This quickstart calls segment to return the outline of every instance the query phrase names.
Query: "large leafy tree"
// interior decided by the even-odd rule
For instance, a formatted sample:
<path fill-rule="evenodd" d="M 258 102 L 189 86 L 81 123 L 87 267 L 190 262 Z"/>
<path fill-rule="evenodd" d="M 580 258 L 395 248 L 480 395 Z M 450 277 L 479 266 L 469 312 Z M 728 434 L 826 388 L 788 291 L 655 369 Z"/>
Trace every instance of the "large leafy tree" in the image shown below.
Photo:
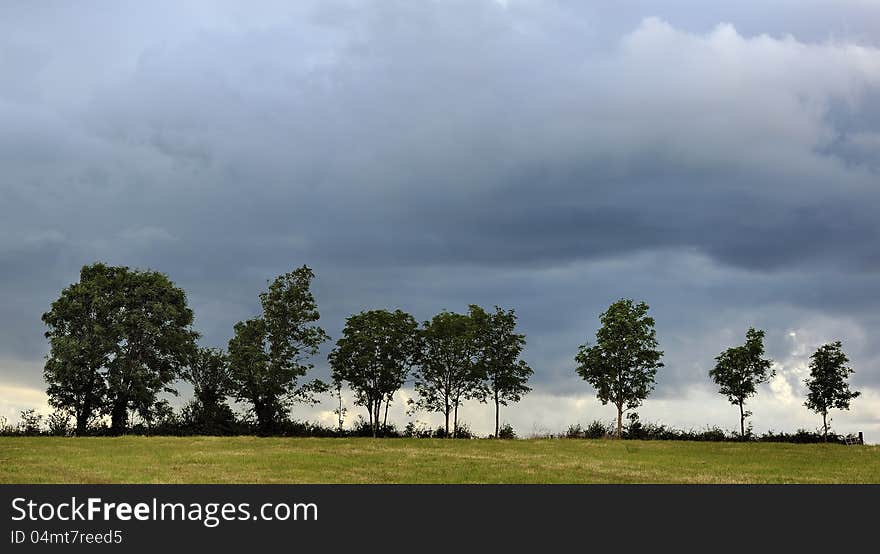
<path fill-rule="evenodd" d="M 764 348 L 763 341 L 765 334 L 763 330 L 757 330 L 750 327 L 746 334 L 746 341 L 744 345 L 728 348 L 716 357 L 716 366 L 708 373 L 719 387 L 719 393 L 726 396 L 731 404 L 738 406 L 740 411 L 741 437 L 746 438 L 745 421 L 752 413 L 744 409 L 745 401 L 756 393 L 758 385 L 771 379 L 775 373 L 771 368 L 772 361 L 764 357 Z"/>
<path fill-rule="evenodd" d="M 193 312 L 188 306 L 185 292 L 174 284 L 161 272 L 133 270 L 122 268 L 114 288 L 118 309 L 114 315 L 119 340 L 108 366 L 107 378 L 108 388 L 108 408 L 111 420 L 111 431 L 119 434 L 127 428 L 129 411 L 136 411 L 147 423 L 153 420 L 159 392 L 177 393 L 170 385 L 190 363 L 195 355 L 197 334 L 192 328 Z"/>
<path fill-rule="evenodd" d="M 635 303 L 630 299 L 622 299 L 610 305 L 600 317 L 601 326 L 596 334 L 596 344 L 582 345 L 575 359 L 578 364 L 576 372 L 596 389 L 597 396 L 604 406 L 611 402 L 617 409 L 617 423 L 616 434 L 619 439 L 622 433 L 622 419 L 625 411 L 637 408 L 647 397 L 653 389 L 657 369 L 664 366 L 661 360 L 663 352 L 659 350 L 654 327 L 656 321 L 648 315 L 649 306 L 643 302 Z"/>
<path fill-rule="evenodd" d="M 525 361 L 518 359 L 525 345 L 525 335 L 515 332 L 516 322 L 515 310 L 504 310 L 496 306 L 494 312 L 490 313 L 476 305 L 471 305 L 468 310 L 473 323 L 477 371 L 484 377 L 484 393 L 480 399 L 484 401 L 491 399 L 495 406 L 495 437 L 498 437 L 500 422 L 500 406 L 505 406 L 510 402 L 517 402 L 531 390 L 526 384 L 533 371 Z"/>
<path fill-rule="evenodd" d="M 251 403 L 261 432 L 270 433 L 286 420 L 290 405 L 296 401 L 314 401 L 313 393 L 328 390 L 328 386 L 317 380 L 307 383 L 299 382 L 314 365 L 307 361 L 318 352 L 319 346 L 329 338 L 317 322 L 320 316 L 310 286 L 315 274 L 305 265 L 295 270 L 277 277 L 260 296 L 262 316 L 236 324 L 228 348 L 232 393 L 237 399 Z"/>
<path fill-rule="evenodd" d="M 860 392 L 850 390 L 847 379 L 855 371 L 848 366 L 849 360 L 843 351 L 841 341 L 837 341 L 820 346 L 811 356 L 810 369 L 810 376 L 804 381 L 808 391 L 805 407 L 821 415 L 823 423 L 823 437 L 826 442 L 829 428 L 828 411 L 833 408 L 844 410 L 848 410 L 851 400 L 859 396 Z"/>
<path fill-rule="evenodd" d="M 135 411 L 146 421 L 150 421 L 161 406 L 157 400 L 160 392 L 174 392 L 170 385 L 190 362 L 195 349 L 196 332 L 192 330 L 193 313 L 188 307 L 185 293 L 160 272 L 135 270 L 97 263 L 82 268 L 79 282 L 67 287 L 43 318 L 49 329 L 50 351 L 44 371 L 51 403 L 75 415 L 78 433 L 84 432 L 90 420 L 103 413 L 111 415 L 111 432 L 121 433 L 127 428 L 130 411 Z"/>
<path fill-rule="evenodd" d="M 115 287 L 120 269 L 98 263 L 82 267 L 79 281 L 63 289 L 59 298 L 53 302 L 49 311 L 42 315 L 42 319 L 49 329 L 45 334 L 49 341 L 50 349 L 44 369 L 44 377 L 48 386 L 49 403 L 54 407 L 75 417 L 76 434 L 83 435 L 92 421 L 99 416 L 105 405 L 107 388 L 106 370 L 119 339 L 115 321 L 117 306 Z"/>
<path fill-rule="evenodd" d="M 458 409 L 464 400 L 480 396 L 482 377 L 479 366 L 475 362 L 475 331 L 472 318 L 467 315 L 444 311 L 423 323 L 422 333 L 422 351 L 418 370 L 415 375 L 415 388 L 419 395 L 418 407 L 430 411 L 443 413 L 445 420 L 445 435 L 449 436 L 450 414 L 453 418 L 453 437 L 458 435 Z"/>
<path fill-rule="evenodd" d="M 348 317 L 342 336 L 329 356 L 334 382 L 346 381 L 356 394 L 356 403 L 367 408 L 374 438 L 387 423 L 387 411 L 394 394 L 404 383 L 420 352 L 418 324 L 412 316 L 400 310 L 370 310 Z M 385 406 L 385 415 L 380 425 L 380 417 L 383 401 Z"/>
<path fill-rule="evenodd" d="M 185 412 L 190 423 L 203 432 L 212 433 L 225 433 L 229 431 L 234 421 L 234 414 L 226 401 L 231 385 L 228 359 L 222 350 L 211 348 L 200 348 L 194 357 L 193 361 L 184 373 L 184 378 L 193 385 L 194 399 L 186 408 Z"/>

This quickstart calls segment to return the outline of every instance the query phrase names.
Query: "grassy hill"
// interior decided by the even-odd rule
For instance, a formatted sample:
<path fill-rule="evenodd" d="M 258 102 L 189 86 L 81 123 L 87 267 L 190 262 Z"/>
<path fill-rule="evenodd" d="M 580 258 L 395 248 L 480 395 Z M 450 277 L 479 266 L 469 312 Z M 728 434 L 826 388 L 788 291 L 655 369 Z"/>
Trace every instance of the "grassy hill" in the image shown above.
<path fill-rule="evenodd" d="M 745 444 L 733 443 L 551 439 L 510 441 L 419 439 L 204 437 L 135 437 L 103 438 L 0 437 L 0 483 L 880 483 L 880 446 L 805 445 L 767 443 Z"/>

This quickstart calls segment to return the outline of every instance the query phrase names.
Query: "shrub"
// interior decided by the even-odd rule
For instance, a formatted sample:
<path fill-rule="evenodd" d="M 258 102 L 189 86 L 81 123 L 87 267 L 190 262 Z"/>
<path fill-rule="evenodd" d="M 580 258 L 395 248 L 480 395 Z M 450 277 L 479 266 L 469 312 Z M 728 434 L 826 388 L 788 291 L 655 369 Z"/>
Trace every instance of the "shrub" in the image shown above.
<path fill-rule="evenodd" d="M 25 435 L 38 435 L 42 433 L 44 415 L 39 414 L 33 409 L 29 409 L 21 412 L 18 427 L 18 434 Z"/>
<path fill-rule="evenodd" d="M 516 439 L 516 434 L 513 428 L 509 423 L 504 423 L 499 429 L 497 438 L 502 439 Z"/>
<path fill-rule="evenodd" d="M 63 411 L 56 409 L 47 419 L 49 434 L 53 436 L 68 436 L 72 435 L 74 429 L 70 422 L 70 415 Z"/>

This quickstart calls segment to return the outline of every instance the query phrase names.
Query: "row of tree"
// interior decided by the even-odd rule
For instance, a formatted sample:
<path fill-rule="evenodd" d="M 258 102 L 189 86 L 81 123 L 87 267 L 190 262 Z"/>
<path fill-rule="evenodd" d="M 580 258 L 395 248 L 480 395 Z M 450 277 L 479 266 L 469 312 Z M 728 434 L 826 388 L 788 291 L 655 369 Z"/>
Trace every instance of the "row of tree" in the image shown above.
<path fill-rule="evenodd" d="M 235 324 L 226 350 L 199 347 L 185 293 L 161 273 L 95 264 L 81 268 L 80 281 L 66 288 L 43 316 L 51 348 L 44 369 L 50 404 L 75 418 L 77 434 L 83 434 L 95 420 L 109 416 L 111 433 L 124 433 L 134 413 L 147 423 L 162 417 L 171 407 L 159 397 L 162 392 L 177 394 L 171 386 L 179 377 L 193 384 L 194 398 L 184 409 L 187 420 L 207 430 L 221 428 L 235 420 L 228 398 L 248 404 L 261 433 L 272 434 L 287 421 L 293 402 L 315 403 L 318 394 L 328 392 L 331 386 L 317 379 L 305 381 L 320 347 L 330 337 L 318 324 L 320 316 L 310 287 L 315 274 L 306 265 L 276 278 L 260 296 L 261 315 Z M 444 413 L 446 435 L 457 435 L 458 409 L 467 398 L 494 402 L 497 436 L 500 407 L 528 392 L 531 369 L 520 357 L 526 337 L 516 332 L 516 312 L 495 307 L 494 313 L 472 304 L 466 315 L 444 311 L 419 325 L 411 315 L 402 311 L 370 310 L 351 316 L 329 357 L 335 389 L 340 397 L 343 383 L 355 393 L 355 403 L 366 408 L 374 436 L 387 424 L 387 412 L 394 395 L 411 378 L 420 397 L 409 408 Z"/>
<path fill-rule="evenodd" d="M 401 311 L 374 310 L 361 312 L 348 318 L 342 335 L 329 357 L 333 379 L 338 392 L 344 382 L 354 391 L 356 404 L 367 407 L 369 422 L 376 435 L 387 422 L 387 412 L 394 395 L 412 375 L 419 400 L 411 403 L 411 408 L 443 413 L 446 435 L 450 434 L 450 417 L 452 417 L 452 437 L 458 434 L 458 410 L 464 400 L 477 399 L 483 402 L 491 400 L 495 408 L 495 436 L 499 436 L 500 406 L 517 401 L 530 390 L 526 383 L 534 371 L 519 358 L 525 343 L 525 336 L 515 332 L 516 316 L 514 311 L 496 307 L 494 312 L 488 312 L 476 305 L 470 305 L 467 315 L 444 311 L 419 326 L 411 315 Z"/>
<path fill-rule="evenodd" d="M 596 389 L 598 399 L 604 404 L 612 403 L 617 409 L 616 437 L 621 437 L 623 414 L 640 406 L 653 389 L 657 370 L 664 365 L 661 361 L 663 354 L 658 348 L 653 318 L 648 315 L 648 306 L 645 302 L 636 303 L 630 299 L 622 299 L 612 304 L 600 317 L 601 326 L 596 335 L 596 343 L 581 346 L 576 358 L 578 374 Z M 775 375 L 771 360 L 765 357 L 764 346 L 765 331 L 748 328 L 744 344 L 726 349 L 715 358 L 715 365 L 708 374 L 718 386 L 720 394 L 726 396 L 730 403 L 738 407 L 740 415 L 740 437 L 746 437 L 746 420 L 752 413 L 744 409 L 746 401 L 756 394 L 759 385 L 768 381 Z M 807 392 L 805 406 L 822 416 L 823 437 L 827 439 L 829 428 L 828 414 L 831 409 L 848 410 L 851 400 L 859 396 L 860 392 L 849 390 L 848 379 L 853 370 L 839 340 L 820 346 L 811 356 L 810 375 L 805 381 Z"/>
<path fill-rule="evenodd" d="M 148 423 L 170 412 L 170 405 L 159 397 L 164 392 L 176 394 L 171 384 L 181 378 L 193 383 L 194 398 L 184 409 L 187 419 L 209 432 L 235 420 L 228 398 L 248 405 L 261 433 L 271 434 L 288 420 L 293 402 L 317 403 L 317 395 L 331 390 L 331 384 L 305 378 L 314 365 L 311 361 L 329 336 L 318 324 L 320 315 L 310 288 L 315 275 L 307 265 L 275 278 L 260 295 L 261 314 L 235 324 L 226 350 L 200 347 L 185 293 L 161 273 L 97 264 L 82 267 L 79 281 L 66 288 L 44 316 L 50 348 L 44 370 L 50 404 L 75 419 L 76 434 L 84 434 L 94 421 L 109 417 L 111 433 L 124 433 L 133 413 Z M 343 419 L 342 386 L 352 389 L 356 404 L 365 408 L 374 437 L 387 425 L 388 409 L 398 391 L 411 380 L 419 398 L 410 401 L 409 409 L 443 413 L 446 436 L 457 436 L 459 407 L 468 398 L 495 404 L 495 436 L 499 435 L 500 407 L 520 400 L 530 389 L 526 383 L 534 371 L 520 358 L 526 337 L 516 331 L 516 312 L 495 307 L 493 312 L 472 304 L 466 313 L 442 312 L 420 324 L 403 310 L 369 310 L 350 316 L 329 357 L 333 387 L 339 400 L 340 428 Z M 595 343 L 581 346 L 576 357 L 577 373 L 595 388 L 599 401 L 617 407 L 617 437 L 622 433 L 624 413 L 639 407 L 652 391 L 662 357 L 647 304 L 626 299 L 614 303 L 601 315 Z M 742 437 L 747 432 L 745 403 L 773 374 L 771 360 L 764 358 L 763 331 L 749 328 L 745 344 L 722 351 L 709 374 L 729 401 L 739 407 Z M 850 391 L 846 381 L 852 371 L 839 341 L 821 346 L 811 359 L 806 406 L 822 415 L 825 436 L 828 431 L 828 413 L 831 408 L 845 409 L 859 393 Z"/>

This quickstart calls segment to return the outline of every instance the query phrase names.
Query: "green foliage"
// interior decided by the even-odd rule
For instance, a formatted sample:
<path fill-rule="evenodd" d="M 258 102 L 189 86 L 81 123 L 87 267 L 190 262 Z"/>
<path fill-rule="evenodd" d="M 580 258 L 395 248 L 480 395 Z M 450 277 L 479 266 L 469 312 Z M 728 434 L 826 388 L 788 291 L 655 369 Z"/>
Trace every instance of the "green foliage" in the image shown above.
<path fill-rule="evenodd" d="M 263 316 L 235 324 L 233 338 L 229 341 L 228 354 L 230 366 L 231 392 L 236 399 L 250 403 L 263 433 L 270 433 L 288 419 L 289 406 L 296 401 L 314 402 L 314 394 L 329 391 L 329 386 L 317 380 L 306 384 L 298 381 L 314 366 L 306 360 L 318 352 L 318 348 L 328 337 L 322 328 L 316 324 L 320 316 L 310 286 L 314 273 L 306 265 L 280 276 L 270 283 L 267 291 L 260 294 Z"/>
<path fill-rule="evenodd" d="M 467 315 L 443 311 L 424 323 L 422 333 L 422 351 L 419 368 L 415 375 L 415 388 L 419 394 L 418 408 L 443 413 L 445 417 L 444 434 L 449 437 L 449 418 L 453 415 L 453 437 L 456 433 L 458 408 L 465 399 L 479 397 L 482 393 L 483 376 L 475 360 L 475 327 L 471 318 Z"/>
<path fill-rule="evenodd" d="M 38 413 L 33 409 L 29 409 L 20 412 L 20 417 L 17 432 L 22 435 L 38 435 L 42 433 L 44 416 Z"/>
<path fill-rule="evenodd" d="M 810 370 L 810 377 L 804 381 L 808 391 L 805 406 L 823 417 L 823 436 L 827 438 L 829 427 L 828 413 L 830 409 L 848 410 L 851 400 L 859 396 L 860 392 L 850 390 L 847 380 L 850 374 L 855 372 L 847 365 L 849 360 L 842 350 L 842 344 L 839 340 L 819 347 L 816 352 L 811 355 Z"/>
<path fill-rule="evenodd" d="M 82 267 L 79 282 L 65 288 L 42 319 L 49 329 L 46 335 L 50 342 L 50 351 L 44 370 L 50 403 L 53 407 L 67 411 L 75 417 L 77 433 L 84 433 L 90 422 L 103 413 L 111 416 L 111 430 L 121 434 L 127 427 L 130 410 L 147 419 L 152 419 L 159 392 L 174 392 L 170 385 L 191 361 L 198 335 L 191 329 L 193 314 L 187 305 L 186 295 L 162 273 L 96 264 Z"/>
<path fill-rule="evenodd" d="M 578 364 L 576 372 L 596 389 L 597 396 L 603 405 L 611 403 L 617 407 L 618 413 L 616 435 L 622 436 L 622 416 L 624 411 L 637 408 L 653 389 L 656 372 L 663 364 L 660 360 L 664 352 L 658 350 L 653 318 L 647 315 L 649 307 L 644 301 L 637 304 L 630 299 L 621 299 L 610 306 L 600 317 L 601 326 L 597 332 L 595 345 L 582 345 L 575 359 Z"/>
<path fill-rule="evenodd" d="M 517 402 L 531 390 L 526 384 L 533 372 L 526 362 L 518 359 L 525 345 L 525 335 L 515 333 L 516 317 L 514 310 L 503 310 L 496 306 L 494 313 L 489 313 L 477 305 L 470 305 L 469 312 L 474 331 L 475 370 L 482 376 L 483 384 L 476 392 L 476 396 L 483 402 L 490 399 L 495 403 L 495 436 L 499 436 L 500 405 L 506 406 L 509 402 Z"/>
<path fill-rule="evenodd" d="M 71 416 L 67 411 L 56 409 L 48 416 L 47 421 L 48 433 L 53 436 L 68 436 L 72 434 L 74 430 L 70 423 Z"/>
<path fill-rule="evenodd" d="M 123 270 L 97 263 L 81 268 L 79 281 L 65 288 L 58 299 L 53 302 L 49 311 L 42 315 L 42 319 L 49 329 L 45 335 L 49 340 L 50 351 L 44 369 L 44 378 L 48 385 L 47 392 L 51 406 L 70 412 L 75 417 L 77 434 L 85 433 L 89 424 L 105 409 L 107 389 L 106 375 L 109 362 L 121 338 L 116 325 L 118 274 Z"/>
<path fill-rule="evenodd" d="M 595 420 L 585 427 L 580 424 L 570 425 L 565 434 L 565 438 L 574 438 L 597 439 L 605 438 L 613 433 L 614 429 L 612 425 L 607 425 L 599 420 Z"/>
<path fill-rule="evenodd" d="M 194 399 L 185 406 L 181 416 L 187 424 L 205 434 L 218 435 L 228 434 L 234 426 L 235 420 L 232 410 L 225 401 L 230 392 L 232 385 L 227 357 L 221 350 L 210 348 L 199 348 L 191 365 L 184 374 L 184 378 L 193 385 Z"/>
<path fill-rule="evenodd" d="M 402 387 L 414 363 L 418 361 L 421 349 L 417 322 L 412 316 L 400 310 L 370 310 L 348 317 L 342 336 L 329 356 L 334 382 L 347 382 L 356 395 L 356 404 L 367 407 L 374 437 L 378 435 L 383 424 L 381 408 L 384 401 L 388 406 L 395 392 Z"/>
<path fill-rule="evenodd" d="M 755 394 L 758 385 L 768 381 L 776 373 L 771 369 L 772 361 L 764 357 L 763 339 L 765 334 L 763 330 L 749 329 L 746 334 L 746 341 L 744 345 L 729 348 L 715 358 L 717 365 L 708 373 L 719 387 L 719 392 L 727 397 L 730 403 L 740 407 L 740 435 L 743 439 L 748 436 L 746 432 L 745 420 L 752 413 L 744 410 L 744 404 L 747 399 Z"/>
<path fill-rule="evenodd" d="M 495 437 L 501 439 L 506 439 L 511 440 L 517 438 L 515 431 L 511 424 L 505 422 L 496 432 Z"/>

